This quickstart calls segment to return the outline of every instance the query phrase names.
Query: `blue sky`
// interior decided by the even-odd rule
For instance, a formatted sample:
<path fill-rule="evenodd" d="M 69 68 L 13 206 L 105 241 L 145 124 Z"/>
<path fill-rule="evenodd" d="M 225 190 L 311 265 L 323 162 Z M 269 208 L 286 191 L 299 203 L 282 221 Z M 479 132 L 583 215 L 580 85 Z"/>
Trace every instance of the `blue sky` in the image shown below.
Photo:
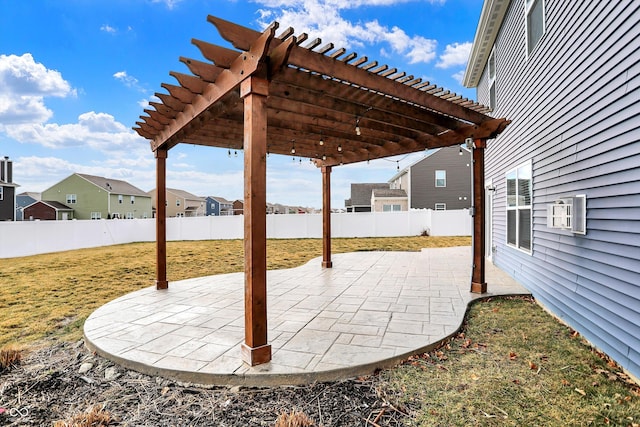
<path fill-rule="evenodd" d="M 294 27 L 296 35 L 304 32 L 340 47 L 430 81 L 474 100 L 475 92 L 460 84 L 482 6 L 482 0 L 62 0 L 0 0 L 0 154 L 14 160 L 14 181 L 21 186 L 18 190 L 40 192 L 75 172 L 125 180 L 145 191 L 155 186 L 155 161 L 148 142 L 131 130 L 155 93 L 166 93 L 160 83 L 176 84 L 169 71 L 190 72 L 179 60 L 180 56 L 204 60 L 190 39 L 194 38 L 231 48 L 206 19 L 209 14 L 258 30 L 277 20 L 281 28 Z M 243 197 L 242 151 L 229 159 L 226 150 L 182 144 L 170 150 L 167 165 L 167 185 L 202 196 L 213 195 L 233 200 Z M 307 161 L 272 155 L 268 159 L 267 196 L 268 202 L 314 207 L 321 207 L 321 172 Z M 332 176 L 332 207 L 341 208 L 353 182 L 386 182 L 395 174 L 398 163 L 402 169 L 419 159 L 423 154 L 409 155 L 334 168 Z"/>

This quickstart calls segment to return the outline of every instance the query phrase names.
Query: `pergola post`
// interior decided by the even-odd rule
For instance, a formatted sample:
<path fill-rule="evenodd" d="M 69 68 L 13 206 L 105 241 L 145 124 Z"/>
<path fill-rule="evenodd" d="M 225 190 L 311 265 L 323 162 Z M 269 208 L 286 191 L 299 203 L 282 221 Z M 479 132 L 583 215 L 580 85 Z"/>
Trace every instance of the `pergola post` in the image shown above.
<path fill-rule="evenodd" d="M 156 164 L 156 289 L 168 289 L 167 273 L 166 240 L 166 161 L 169 151 L 165 148 L 159 148 L 155 150 Z"/>
<path fill-rule="evenodd" d="M 486 139 L 475 139 L 472 151 L 472 164 L 473 172 L 472 193 L 473 206 L 472 210 L 473 214 L 473 233 L 472 242 L 473 260 L 471 284 L 471 292 L 476 293 L 483 293 L 487 292 L 487 285 L 485 275 L 485 203 L 484 184 L 485 180 L 484 169 L 484 150 L 486 146 Z"/>
<path fill-rule="evenodd" d="M 322 172 L 323 196 L 323 205 L 322 209 L 323 219 L 323 255 L 322 268 L 332 268 L 331 251 L 331 182 L 330 178 L 332 167 L 330 166 L 322 166 L 321 170 Z"/>
<path fill-rule="evenodd" d="M 271 358 L 271 346 L 267 344 L 266 245 L 266 166 L 267 116 L 266 101 L 268 93 L 268 81 L 255 76 L 250 76 L 241 83 L 240 94 L 244 101 L 244 233 L 245 279 L 245 341 L 241 347 L 242 360 L 251 366 L 269 362 Z"/>

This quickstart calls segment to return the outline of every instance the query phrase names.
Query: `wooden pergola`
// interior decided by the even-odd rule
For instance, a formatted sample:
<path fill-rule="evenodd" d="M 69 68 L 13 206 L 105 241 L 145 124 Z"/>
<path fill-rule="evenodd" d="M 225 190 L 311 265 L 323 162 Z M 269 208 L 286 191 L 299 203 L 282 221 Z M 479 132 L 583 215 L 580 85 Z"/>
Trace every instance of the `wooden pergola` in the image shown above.
<path fill-rule="evenodd" d="M 331 268 L 330 180 L 331 170 L 335 166 L 466 143 L 473 146 L 473 259 L 471 292 L 486 292 L 484 257 L 484 150 L 487 139 L 493 138 L 505 128 L 510 121 L 488 117 L 486 107 L 398 70 L 327 44 L 322 47 L 319 39 L 308 41 L 306 34 L 295 36 L 292 27 L 275 36 L 279 25 L 275 22 L 261 33 L 209 15 L 208 20 L 234 48 L 227 48 L 193 39 L 206 61 L 180 57 L 192 74 L 169 72 L 179 84 L 161 84 L 168 93 L 156 93 L 161 102 L 151 104 L 134 129 L 150 142 L 157 161 L 157 205 L 156 209 L 157 253 L 156 288 L 165 290 L 168 286 L 166 271 L 166 159 L 169 150 L 181 142 L 244 151 L 245 340 L 242 346 L 242 359 L 251 366 L 271 361 L 271 347 L 267 340 L 266 247 L 266 163 L 268 154 L 292 155 L 312 159 L 322 172 L 323 194 L 323 267 Z"/>

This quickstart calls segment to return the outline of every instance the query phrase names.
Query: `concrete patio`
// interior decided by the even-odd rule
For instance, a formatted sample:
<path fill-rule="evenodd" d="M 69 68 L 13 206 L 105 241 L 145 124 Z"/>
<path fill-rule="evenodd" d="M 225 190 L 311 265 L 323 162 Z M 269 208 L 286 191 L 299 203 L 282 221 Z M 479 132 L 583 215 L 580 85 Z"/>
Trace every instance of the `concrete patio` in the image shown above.
<path fill-rule="evenodd" d="M 84 330 L 87 346 L 103 356 L 136 371 L 199 384 L 263 386 L 333 380 L 372 373 L 375 369 L 391 366 L 410 355 L 427 351 L 458 331 L 469 303 L 475 299 L 499 295 L 530 294 L 527 290 L 488 262 L 486 276 L 489 292 L 481 295 L 470 293 L 471 247 L 424 249 L 420 252 L 360 252 L 334 255 L 332 269 L 322 269 L 318 258 L 300 267 L 268 272 L 268 330 L 273 356 L 271 363 L 250 367 L 240 359 L 240 346 L 244 337 L 244 273 L 235 273 L 171 282 L 168 290 L 157 290 L 152 287 L 128 294 L 102 306 L 86 320 Z"/>

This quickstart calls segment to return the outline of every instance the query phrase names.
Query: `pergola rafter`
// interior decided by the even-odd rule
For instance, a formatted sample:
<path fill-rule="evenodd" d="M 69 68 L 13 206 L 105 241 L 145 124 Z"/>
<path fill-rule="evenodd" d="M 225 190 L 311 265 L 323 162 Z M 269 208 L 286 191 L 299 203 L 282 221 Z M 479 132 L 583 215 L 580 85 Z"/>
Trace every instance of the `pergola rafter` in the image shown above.
<path fill-rule="evenodd" d="M 157 288 L 166 288 L 166 252 L 165 207 L 159 197 L 166 189 L 165 166 L 168 151 L 181 142 L 244 151 L 245 175 L 245 340 L 243 347 L 243 360 L 252 365 L 269 361 L 271 356 L 266 327 L 266 157 L 271 153 L 311 159 L 322 171 L 323 193 L 323 267 L 331 268 L 330 219 L 330 173 L 334 166 L 455 145 L 474 140 L 473 168 L 474 174 L 474 253 L 471 289 L 475 292 L 484 292 L 484 195 L 478 193 L 483 187 L 484 149 L 486 141 L 504 130 L 509 121 L 488 116 L 486 107 L 421 79 L 341 48 L 336 50 L 331 43 L 323 45 L 320 39 L 308 40 L 308 34 L 295 35 L 291 27 L 276 35 L 278 24 L 274 23 L 261 33 L 209 15 L 208 19 L 233 48 L 214 45 L 205 41 L 192 39 L 206 60 L 179 57 L 193 75 L 170 71 L 176 82 L 161 85 L 167 93 L 156 93 L 161 102 L 152 103 L 134 129 L 150 142 L 157 159 L 157 236 Z"/>

